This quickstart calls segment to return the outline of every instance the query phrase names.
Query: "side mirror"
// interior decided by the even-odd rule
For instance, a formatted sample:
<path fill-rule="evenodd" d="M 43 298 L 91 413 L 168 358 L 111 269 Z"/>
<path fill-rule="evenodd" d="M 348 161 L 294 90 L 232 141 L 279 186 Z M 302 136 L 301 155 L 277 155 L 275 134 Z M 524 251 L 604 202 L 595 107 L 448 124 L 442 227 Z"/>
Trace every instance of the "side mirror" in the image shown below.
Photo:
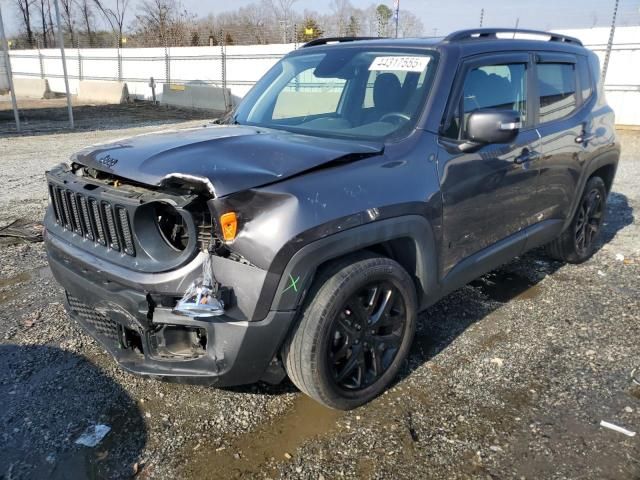
<path fill-rule="evenodd" d="M 522 125 L 520 119 L 520 114 L 512 110 L 477 110 L 470 115 L 467 122 L 467 136 L 470 141 L 481 144 L 498 143 L 509 143 L 515 139 Z"/>

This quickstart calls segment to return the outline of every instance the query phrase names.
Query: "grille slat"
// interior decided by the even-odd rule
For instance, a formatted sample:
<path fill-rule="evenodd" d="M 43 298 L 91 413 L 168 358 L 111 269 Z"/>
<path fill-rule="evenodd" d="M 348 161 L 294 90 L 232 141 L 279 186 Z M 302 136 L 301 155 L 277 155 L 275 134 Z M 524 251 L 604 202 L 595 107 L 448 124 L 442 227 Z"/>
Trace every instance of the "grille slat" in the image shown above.
<path fill-rule="evenodd" d="M 69 201 L 72 213 L 73 224 L 74 232 L 82 236 L 84 235 L 80 215 L 79 208 L 77 202 L 76 196 L 72 192 L 68 191 L 67 194 Z"/>
<path fill-rule="evenodd" d="M 78 195 L 82 218 L 84 225 L 85 237 L 90 240 L 94 241 L 93 226 L 90 218 L 89 209 L 86 197 L 82 196 L 83 195 Z"/>
<path fill-rule="evenodd" d="M 68 207 L 64 201 L 63 202 L 64 196 L 62 190 L 59 188 L 55 188 L 55 195 L 57 202 L 60 207 L 60 224 L 65 228 L 69 229 L 68 226 L 69 225 Z"/>
<path fill-rule="evenodd" d="M 127 211 L 123 208 L 117 208 L 120 230 L 122 234 L 123 245 L 124 245 L 123 249 L 126 254 L 133 256 L 135 255 L 135 249 L 134 245 Z"/>
<path fill-rule="evenodd" d="M 120 241 L 119 241 L 117 229 L 114 217 L 113 210 L 110 204 L 102 202 L 102 205 L 104 212 L 106 220 L 107 231 L 109 239 L 109 244 L 112 249 L 119 251 L 120 249 Z"/>
<path fill-rule="evenodd" d="M 98 242 L 104 246 L 107 246 L 106 236 L 101 215 L 99 207 L 97 200 L 92 198 L 89 202 L 91 207 L 91 211 L 93 222 L 96 228 L 96 238 Z"/>
<path fill-rule="evenodd" d="M 82 193 L 71 190 L 50 182 L 48 186 L 54 216 L 57 223 L 66 230 L 77 234 L 89 240 L 119 252 L 121 251 L 130 256 L 135 256 L 136 252 L 129 212 L 126 208 L 95 197 L 90 197 Z"/>
<path fill-rule="evenodd" d="M 60 206 L 57 200 L 57 198 L 55 194 L 54 187 L 51 185 L 48 186 L 51 201 L 55 218 L 56 222 L 59 224 L 61 223 L 60 218 Z"/>

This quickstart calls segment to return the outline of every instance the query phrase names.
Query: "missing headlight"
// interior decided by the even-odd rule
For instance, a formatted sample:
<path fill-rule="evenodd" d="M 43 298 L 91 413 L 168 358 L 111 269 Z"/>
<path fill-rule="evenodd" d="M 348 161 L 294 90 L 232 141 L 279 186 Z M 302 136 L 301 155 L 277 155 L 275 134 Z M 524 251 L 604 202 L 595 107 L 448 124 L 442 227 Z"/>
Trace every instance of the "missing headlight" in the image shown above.
<path fill-rule="evenodd" d="M 165 241 L 172 247 L 177 250 L 182 251 L 187 247 L 189 240 L 189 229 L 183 217 L 175 208 L 168 204 L 164 203 L 159 203 L 155 205 L 155 210 L 154 214 L 159 231 Z"/>

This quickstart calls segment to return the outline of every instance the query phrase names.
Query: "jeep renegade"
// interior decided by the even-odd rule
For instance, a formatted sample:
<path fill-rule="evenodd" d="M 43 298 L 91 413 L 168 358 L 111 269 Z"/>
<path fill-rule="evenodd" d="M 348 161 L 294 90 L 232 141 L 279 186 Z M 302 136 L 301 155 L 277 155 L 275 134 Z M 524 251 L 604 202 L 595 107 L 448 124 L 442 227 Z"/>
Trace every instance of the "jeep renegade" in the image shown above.
<path fill-rule="evenodd" d="M 320 39 L 288 54 L 263 76 L 233 112 L 216 125 L 146 134 L 84 149 L 46 174 L 51 202 L 45 218 L 48 259 L 55 278 L 65 289 L 68 312 L 129 371 L 154 377 L 224 386 L 264 381 L 274 383 L 288 375 L 299 389 L 331 408 L 351 409 L 373 399 L 390 385 L 409 353 L 419 313 L 451 291 L 528 250 L 544 245 L 553 257 L 573 264 L 587 260 L 596 247 L 620 152 L 614 129 L 614 114 L 602 95 L 597 57 L 574 38 L 553 33 L 502 29 L 476 29 L 456 32 L 442 39 Z"/>

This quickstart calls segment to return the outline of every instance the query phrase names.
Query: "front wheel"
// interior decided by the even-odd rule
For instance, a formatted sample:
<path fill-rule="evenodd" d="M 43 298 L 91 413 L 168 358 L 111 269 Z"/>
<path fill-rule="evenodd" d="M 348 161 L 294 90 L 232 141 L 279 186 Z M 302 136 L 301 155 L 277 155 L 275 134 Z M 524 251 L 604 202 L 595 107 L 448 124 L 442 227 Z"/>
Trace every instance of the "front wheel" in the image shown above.
<path fill-rule="evenodd" d="M 384 391 L 393 380 L 409 351 L 415 331 L 417 311 L 415 286 L 407 273 L 397 262 L 383 257 L 366 256 L 346 258 L 330 266 L 317 281 L 309 294 L 313 296 L 301 313 L 301 318 L 283 347 L 283 358 L 288 375 L 299 389 L 322 404 L 335 409 L 348 410 L 366 403 Z"/>
<path fill-rule="evenodd" d="M 571 263 L 582 263 L 593 255 L 603 222 L 606 208 L 607 193 L 604 181 L 599 177 L 595 176 L 590 178 L 586 185 L 575 215 L 569 227 L 555 240 L 547 246 L 547 251 L 553 258 Z"/>

